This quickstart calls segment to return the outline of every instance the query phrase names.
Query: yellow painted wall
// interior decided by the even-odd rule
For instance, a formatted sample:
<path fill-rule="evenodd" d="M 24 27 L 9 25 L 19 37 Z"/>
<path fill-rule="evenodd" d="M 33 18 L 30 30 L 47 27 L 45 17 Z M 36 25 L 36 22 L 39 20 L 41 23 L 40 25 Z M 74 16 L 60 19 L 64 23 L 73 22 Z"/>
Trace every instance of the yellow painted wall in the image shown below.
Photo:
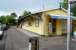
<path fill-rule="evenodd" d="M 56 34 L 58 35 L 62 35 L 62 29 L 61 24 L 62 26 L 61 21 L 62 20 L 57 20 L 56 23 Z"/>
<path fill-rule="evenodd" d="M 62 22 L 61 21 L 62 25 L 61 23 L 62 27 L 62 33 L 65 34 L 67 33 L 67 20 L 61 20 Z"/>
<path fill-rule="evenodd" d="M 66 16 L 68 16 L 67 12 L 63 11 L 65 10 L 56 9 L 54 10 L 52 10 L 46 11 L 46 14 L 54 15 L 63 17 L 62 16 L 68 17 Z M 57 20 L 56 23 L 56 35 L 62 35 L 62 26 L 61 28 L 62 25 L 61 20 Z"/>
<path fill-rule="evenodd" d="M 35 26 L 35 22 L 31 25 L 33 26 L 28 26 L 27 23 L 24 23 L 22 27 L 24 29 L 37 33 L 41 35 L 43 35 L 43 22 L 39 22 L 39 27 L 37 27 Z"/>
<path fill-rule="evenodd" d="M 27 22 L 24 23 L 22 27 L 22 28 L 36 33 L 42 35 L 49 35 L 48 30 L 48 16 L 47 15 L 49 14 L 54 15 L 67 16 L 67 13 L 62 10 L 52 10 L 48 11 L 45 11 L 47 12 L 43 13 L 41 17 L 42 17 L 42 22 L 39 22 L 39 27 L 37 27 L 35 26 L 35 22 L 33 22 L 32 26 L 27 26 Z M 61 35 L 62 32 L 61 27 L 61 21 L 59 20 L 57 20 L 56 25 L 57 23 L 56 28 L 56 33 L 57 35 Z"/>
<path fill-rule="evenodd" d="M 49 16 L 45 13 L 42 14 L 43 24 L 43 34 L 45 35 L 49 35 L 49 29 L 48 31 L 49 27 L 48 29 L 49 23 Z"/>
<path fill-rule="evenodd" d="M 73 26 L 72 24 L 73 28 L 73 31 L 76 32 L 76 20 L 73 20 L 72 22 Z"/>
<path fill-rule="evenodd" d="M 54 15 L 63 16 L 67 16 L 68 15 L 67 12 L 66 12 L 63 10 L 55 9 L 57 10 L 52 10 L 46 11 L 47 14 Z"/>
<path fill-rule="evenodd" d="M 33 26 L 28 26 L 28 22 L 25 22 L 22 27 L 22 28 L 36 33 L 42 35 L 49 35 L 48 32 L 48 23 L 49 19 L 48 21 L 48 16 L 44 14 L 42 14 L 42 20 L 43 21 L 39 22 L 39 26 L 37 28 L 35 25 L 35 20 L 32 25 Z"/>

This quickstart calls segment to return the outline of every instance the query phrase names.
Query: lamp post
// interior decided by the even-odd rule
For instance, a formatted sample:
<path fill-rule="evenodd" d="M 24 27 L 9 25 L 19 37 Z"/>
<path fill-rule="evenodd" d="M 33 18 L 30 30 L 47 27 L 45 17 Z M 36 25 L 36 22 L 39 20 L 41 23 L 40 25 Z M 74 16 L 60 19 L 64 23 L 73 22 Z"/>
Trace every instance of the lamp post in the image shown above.
<path fill-rule="evenodd" d="M 67 50 L 71 50 L 71 44 L 70 46 L 71 42 L 71 29 L 72 25 L 71 24 L 73 23 L 71 23 L 70 10 L 70 0 L 68 0 L 68 10 L 67 14 L 68 12 L 67 23 Z M 61 0 L 58 1 L 61 3 Z M 67 2 L 63 3 L 66 4 L 67 4 Z M 61 5 L 60 6 L 61 8 Z"/>
<path fill-rule="evenodd" d="M 67 50 L 71 50 L 71 44 L 70 46 L 71 38 L 71 29 L 70 31 L 71 27 L 71 23 L 69 22 L 71 22 L 70 11 L 70 0 L 68 0 L 68 12 L 67 23 Z"/>

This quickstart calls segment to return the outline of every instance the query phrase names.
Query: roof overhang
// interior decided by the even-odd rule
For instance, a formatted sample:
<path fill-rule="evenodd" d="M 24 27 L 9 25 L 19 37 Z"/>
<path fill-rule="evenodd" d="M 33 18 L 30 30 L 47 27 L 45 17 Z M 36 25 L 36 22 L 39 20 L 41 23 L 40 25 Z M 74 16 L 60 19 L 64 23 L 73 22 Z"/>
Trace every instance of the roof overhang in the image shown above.
<path fill-rule="evenodd" d="M 76 17 L 75 16 L 71 16 L 72 20 L 76 20 Z"/>
<path fill-rule="evenodd" d="M 62 16 L 54 15 L 50 15 L 50 18 L 55 19 L 68 19 L 68 16 Z M 73 20 L 76 20 L 76 17 L 75 16 L 71 16 L 72 21 Z"/>
<path fill-rule="evenodd" d="M 50 15 L 49 13 L 50 18 L 55 19 L 67 19 L 67 17 L 65 16 L 54 15 Z"/>

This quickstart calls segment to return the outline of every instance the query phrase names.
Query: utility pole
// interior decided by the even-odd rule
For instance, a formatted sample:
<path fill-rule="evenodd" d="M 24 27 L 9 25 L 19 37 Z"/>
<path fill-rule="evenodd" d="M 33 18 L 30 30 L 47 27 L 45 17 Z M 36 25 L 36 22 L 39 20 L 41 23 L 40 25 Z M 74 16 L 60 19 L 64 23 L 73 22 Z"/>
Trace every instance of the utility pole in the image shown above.
<path fill-rule="evenodd" d="M 45 0 L 42 0 L 42 10 L 45 10 Z"/>
<path fill-rule="evenodd" d="M 71 50 L 71 44 L 70 46 L 71 42 L 70 44 L 71 40 L 71 29 L 70 31 L 71 27 L 71 22 L 70 24 L 71 20 L 70 11 L 70 0 L 68 0 L 68 12 L 67 23 L 67 50 Z"/>
<path fill-rule="evenodd" d="M 70 13 L 71 15 L 70 10 L 70 0 L 68 0 L 68 3 L 66 2 L 64 2 L 64 4 L 68 4 L 68 11 L 67 14 L 68 12 L 67 21 L 67 50 L 71 50 L 71 44 L 70 46 L 71 42 L 71 26 L 72 28 L 71 18 Z M 58 1 L 61 3 L 61 0 Z M 61 5 L 60 4 L 60 6 L 61 6 Z"/>

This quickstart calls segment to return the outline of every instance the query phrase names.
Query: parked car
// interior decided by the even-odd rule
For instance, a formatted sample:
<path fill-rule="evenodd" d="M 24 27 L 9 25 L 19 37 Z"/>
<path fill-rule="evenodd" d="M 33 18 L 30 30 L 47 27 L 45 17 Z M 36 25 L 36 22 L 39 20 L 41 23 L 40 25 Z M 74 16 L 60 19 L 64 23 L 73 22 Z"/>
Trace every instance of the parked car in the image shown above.
<path fill-rule="evenodd" d="M 5 25 L 2 25 L 3 29 L 2 27 L 3 31 L 8 30 L 8 28 L 11 26 L 7 25 L 3 24 Z"/>
<path fill-rule="evenodd" d="M 2 26 L 0 26 L 0 40 L 4 39 L 3 38 L 4 33 L 3 32 Z"/>

